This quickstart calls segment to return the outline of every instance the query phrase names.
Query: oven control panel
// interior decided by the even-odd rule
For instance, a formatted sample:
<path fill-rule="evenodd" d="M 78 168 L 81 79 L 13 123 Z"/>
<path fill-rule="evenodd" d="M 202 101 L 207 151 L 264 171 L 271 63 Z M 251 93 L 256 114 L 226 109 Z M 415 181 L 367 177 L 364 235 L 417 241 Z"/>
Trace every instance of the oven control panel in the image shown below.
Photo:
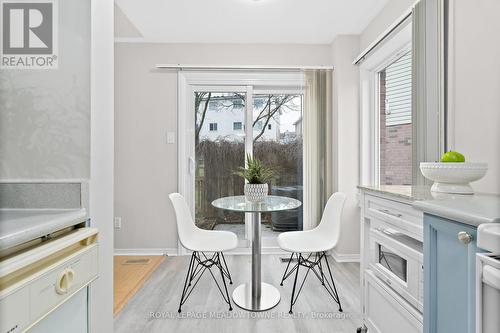
<path fill-rule="evenodd" d="M 8 273 L 0 277 L 0 329 L 0 333 L 7 333 L 24 332 L 54 310 L 72 296 L 82 289 L 87 287 L 98 275 L 98 244 L 96 240 L 97 230 L 93 231 L 85 229 L 31 250 L 33 257 L 29 256 L 29 252 L 20 255 L 19 261 L 24 261 L 24 265 L 19 262 L 12 261 L 15 257 L 0 263 L 0 273 Z"/>

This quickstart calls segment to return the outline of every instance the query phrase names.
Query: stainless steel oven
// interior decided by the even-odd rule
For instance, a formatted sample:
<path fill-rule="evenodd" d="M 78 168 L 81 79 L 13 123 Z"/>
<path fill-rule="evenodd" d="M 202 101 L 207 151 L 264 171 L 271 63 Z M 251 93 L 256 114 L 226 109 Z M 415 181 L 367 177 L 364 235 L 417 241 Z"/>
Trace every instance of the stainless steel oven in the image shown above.
<path fill-rule="evenodd" d="M 381 224 L 380 223 L 370 229 L 370 266 L 377 277 L 383 281 L 421 312 L 423 311 L 423 246 L 422 242 L 391 228 L 387 225 Z"/>

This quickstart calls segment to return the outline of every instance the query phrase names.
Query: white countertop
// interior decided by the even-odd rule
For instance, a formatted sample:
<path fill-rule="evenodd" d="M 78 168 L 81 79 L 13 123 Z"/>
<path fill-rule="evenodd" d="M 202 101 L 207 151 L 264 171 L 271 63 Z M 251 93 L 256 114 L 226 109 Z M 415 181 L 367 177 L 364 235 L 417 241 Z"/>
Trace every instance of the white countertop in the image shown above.
<path fill-rule="evenodd" d="M 438 216 L 473 226 L 477 226 L 483 223 L 500 223 L 500 195 L 492 194 L 477 193 L 473 195 L 464 195 L 446 194 L 431 192 L 428 186 L 383 185 L 382 185 L 377 186 L 358 186 L 358 188 L 365 191 L 379 193 L 397 198 L 402 198 L 410 201 L 413 207 L 426 213 Z"/>
<path fill-rule="evenodd" d="M 407 200 L 413 201 L 418 200 L 423 200 L 432 199 L 433 197 L 430 191 L 430 186 L 393 185 L 361 185 L 357 187 L 361 190 L 378 193 L 392 196 L 401 198 Z"/>
<path fill-rule="evenodd" d="M 0 250 L 6 249 L 68 227 L 85 221 L 87 215 L 86 210 L 82 209 L 0 209 Z"/>
<path fill-rule="evenodd" d="M 413 203 L 413 207 L 426 213 L 438 216 L 473 226 L 478 226 L 484 223 L 500 223 L 500 195 L 489 194 L 457 195 L 442 194 L 436 195 L 434 199 L 430 200 L 416 201 Z"/>

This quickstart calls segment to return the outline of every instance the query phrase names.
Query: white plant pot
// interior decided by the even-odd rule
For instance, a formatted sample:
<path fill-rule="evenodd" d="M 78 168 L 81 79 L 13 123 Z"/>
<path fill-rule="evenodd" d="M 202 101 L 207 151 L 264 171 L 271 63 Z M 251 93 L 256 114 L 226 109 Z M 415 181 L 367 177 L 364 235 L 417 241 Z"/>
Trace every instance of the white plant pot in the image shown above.
<path fill-rule="evenodd" d="M 268 195 L 268 184 L 266 183 L 264 184 L 245 184 L 244 189 L 244 193 L 247 200 L 251 202 L 259 202 L 264 200 Z"/>
<path fill-rule="evenodd" d="M 430 189 L 434 192 L 458 194 L 473 194 L 474 192 L 469 183 L 483 178 L 488 169 L 487 163 L 473 163 L 469 162 L 459 163 L 427 163 L 420 163 L 420 169 L 424 177 L 435 182 Z"/>

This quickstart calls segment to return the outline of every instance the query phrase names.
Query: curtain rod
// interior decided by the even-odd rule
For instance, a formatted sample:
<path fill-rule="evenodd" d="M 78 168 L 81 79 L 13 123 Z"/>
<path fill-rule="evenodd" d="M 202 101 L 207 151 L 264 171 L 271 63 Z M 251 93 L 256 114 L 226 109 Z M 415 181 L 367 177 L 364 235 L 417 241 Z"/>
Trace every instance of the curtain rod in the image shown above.
<path fill-rule="evenodd" d="M 181 70 L 186 69 L 206 69 L 215 70 L 219 69 L 240 70 L 302 70 L 323 69 L 327 69 L 334 70 L 333 66 L 279 66 L 257 65 L 199 65 L 165 64 L 156 64 L 156 69 L 177 69 Z"/>
<path fill-rule="evenodd" d="M 372 43 L 353 61 L 353 65 L 357 65 L 364 61 L 365 57 L 371 52 L 387 38 L 397 29 L 409 19 L 412 15 L 413 5 L 396 21 Z"/>

